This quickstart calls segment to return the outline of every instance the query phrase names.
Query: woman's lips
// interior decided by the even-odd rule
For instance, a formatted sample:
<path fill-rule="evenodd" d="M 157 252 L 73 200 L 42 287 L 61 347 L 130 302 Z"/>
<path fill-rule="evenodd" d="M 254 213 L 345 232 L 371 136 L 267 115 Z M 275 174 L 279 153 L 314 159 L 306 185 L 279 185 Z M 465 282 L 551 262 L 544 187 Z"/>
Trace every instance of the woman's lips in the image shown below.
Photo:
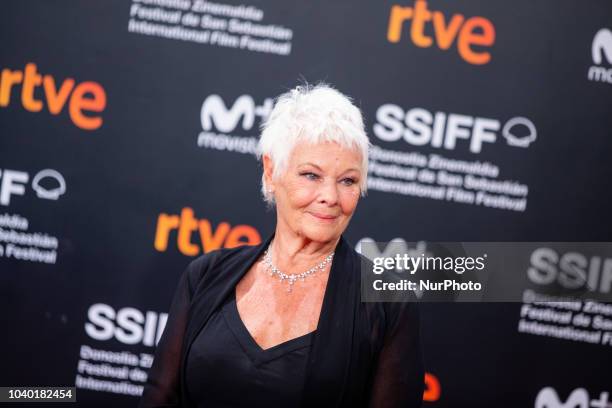
<path fill-rule="evenodd" d="M 319 214 L 321 213 L 310 212 L 310 214 L 314 216 L 314 217 L 323 221 L 331 221 L 335 220 L 338 216 L 337 215 Z"/>

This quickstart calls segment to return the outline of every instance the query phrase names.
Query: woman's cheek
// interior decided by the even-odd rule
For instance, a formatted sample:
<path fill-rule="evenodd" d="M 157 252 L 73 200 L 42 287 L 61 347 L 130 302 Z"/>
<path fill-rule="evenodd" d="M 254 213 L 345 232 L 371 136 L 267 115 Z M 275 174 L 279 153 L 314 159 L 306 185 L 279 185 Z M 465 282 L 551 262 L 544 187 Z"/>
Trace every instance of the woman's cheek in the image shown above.
<path fill-rule="evenodd" d="M 359 195 L 361 191 L 357 188 L 356 188 L 352 186 L 343 191 L 344 196 L 349 200 L 351 201 L 355 201 L 359 200 Z"/>
<path fill-rule="evenodd" d="M 309 204 L 312 201 L 315 194 L 315 189 L 313 186 L 306 183 L 296 183 L 293 187 L 292 191 L 290 193 L 290 197 L 294 197 L 293 201 L 297 207 Z"/>
<path fill-rule="evenodd" d="M 360 190 L 355 188 L 351 188 L 346 190 L 343 192 L 343 206 L 352 211 L 356 206 L 360 196 Z"/>

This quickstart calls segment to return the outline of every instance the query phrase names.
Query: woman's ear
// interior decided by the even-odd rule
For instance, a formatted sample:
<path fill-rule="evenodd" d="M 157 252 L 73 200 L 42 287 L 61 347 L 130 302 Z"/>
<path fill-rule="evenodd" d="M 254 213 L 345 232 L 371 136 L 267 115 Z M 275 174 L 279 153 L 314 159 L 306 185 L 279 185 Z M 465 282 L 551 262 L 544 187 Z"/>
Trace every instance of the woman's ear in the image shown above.
<path fill-rule="evenodd" d="M 274 191 L 273 180 L 273 164 L 272 160 L 269 155 L 263 155 L 262 162 L 263 160 L 263 165 L 264 177 L 268 191 L 272 192 Z"/>

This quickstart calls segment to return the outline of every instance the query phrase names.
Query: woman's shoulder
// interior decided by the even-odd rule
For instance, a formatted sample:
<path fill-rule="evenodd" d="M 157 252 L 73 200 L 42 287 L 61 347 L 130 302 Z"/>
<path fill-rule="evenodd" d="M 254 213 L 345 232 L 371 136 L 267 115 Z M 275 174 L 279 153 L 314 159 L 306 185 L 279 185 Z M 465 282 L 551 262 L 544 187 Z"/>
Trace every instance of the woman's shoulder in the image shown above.
<path fill-rule="evenodd" d="M 242 263 L 255 253 L 260 248 L 261 244 L 256 245 L 246 245 L 230 248 L 221 248 L 213 250 L 199 256 L 191 261 L 187 267 L 186 272 L 189 286 L 192 293 L 196 288 L 201 287 L 203 283 L 212 279 L 218 279 L 222 271 L 229 269 L 229 266 Z"/>

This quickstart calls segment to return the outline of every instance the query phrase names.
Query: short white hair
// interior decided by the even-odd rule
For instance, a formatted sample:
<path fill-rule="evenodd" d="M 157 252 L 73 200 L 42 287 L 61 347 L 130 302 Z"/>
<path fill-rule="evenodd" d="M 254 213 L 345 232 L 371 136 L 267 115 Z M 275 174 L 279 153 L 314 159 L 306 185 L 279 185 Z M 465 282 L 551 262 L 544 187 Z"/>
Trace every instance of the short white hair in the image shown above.
<path fill-rule="evenodd" d="M 289 157 L 297 142 L 304 141 L 314 144 L 329 141 L 350 149 L 355 149 L 361 153 L 362 161 L 362 175 L 360 181 L 361 196 L 365 195 L 367 188 L 368 156 L 370 142 L 366 133 L 361 112 L 352 102 L 350 98 L 325 83 L 319 83 L 314 86 L 307 84 L 299 86 L 277 97 L 274 107 L 266 121 L 261 126 L 261 135 L 257 148 L 257 156 L 259 160 L 264 155 L 268 155 L 273 161 L 272 177 L 276 178 L 286 170 Z M 268 188 L 263 174 L 261 191 L 265 200 L 269 205 L 274 203 L 273 195 Z"/>

